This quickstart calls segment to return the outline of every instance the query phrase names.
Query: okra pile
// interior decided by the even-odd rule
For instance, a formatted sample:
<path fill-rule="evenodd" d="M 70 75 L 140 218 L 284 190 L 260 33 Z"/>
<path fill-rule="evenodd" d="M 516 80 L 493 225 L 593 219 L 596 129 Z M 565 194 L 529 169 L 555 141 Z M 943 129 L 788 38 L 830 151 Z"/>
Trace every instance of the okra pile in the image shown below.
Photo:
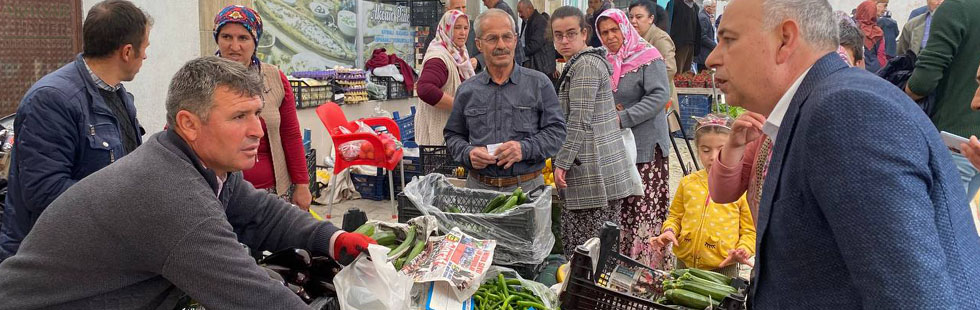
<path fill-rule="evenodd" d="M 540 298 L 535 295 L 531 290 L 524 288 L 520 280 L 516 279 L 505 279 L 503 274 L 498 274 L 497 278 L 488 280 L 482 284 L 474 295 L 476 310 L 505 310 L 509 309 L 520 310 L 532 309 L 544 310 L 548 309 Z"/>
<path fill-rule="evenodd" d="M 667 302 L 674 304 L 697 309 L 704 309 L 710 306 L 714 307 L 718 306 L 722 299 L 730 295 L 737 293 L 737 289 L 730 286 L 732 279 L 724 275 L 715 272 L 693 268 L 688 269 L 676 269 L 671 272 L 672 279 L 664 281 L 665 296 L 661 302 Z"/>

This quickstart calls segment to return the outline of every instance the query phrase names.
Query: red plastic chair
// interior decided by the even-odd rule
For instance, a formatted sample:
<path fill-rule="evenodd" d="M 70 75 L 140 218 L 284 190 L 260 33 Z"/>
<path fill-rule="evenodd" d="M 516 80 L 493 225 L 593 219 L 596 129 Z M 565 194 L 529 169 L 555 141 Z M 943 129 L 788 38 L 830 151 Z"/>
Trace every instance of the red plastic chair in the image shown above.
<path fill-rule="evenodd" d="M 358 125 L 354 122 L 348 121 L 340 107 L 335 102 L 328 102 L 317 107 L 316 114 L 326 128 L 332 140 L 336 156 L 333 173 L 334 177 L 353 165 L 365 165 L 383 168 L 388 176 L 390 197 L 393 212 L 393 219 L 397 219 L 397 213 L 395 201 L 393 177 L 392 173 L 387 173 L 402 163 L 403 149 L 399 149 L 390 157 L 386 156 L 382 142 L 378 136 L 368 133 L 357 133 Z M 350 161 L 344 159 L 339 148 L 344 142 L 363 140 L 373 144 L 375 154 L 374 159 L 357 159 Z M 383 127 L 398 140 L 401 141 L 400 130 L 396 123 L 390 118 L 380 117 L 376 118 L 366 118 L 358 120 L 373 128 Z M 333 198 L 337 187 L 336 184 L 331 190 L 328 199 L 328 211 L 327 218 L 331 218 Z M 344 127 L 353 133 L 346 134 L 340 131 L 339 127 Z M 404 189 L 404 176 L 401 183 Z"/>

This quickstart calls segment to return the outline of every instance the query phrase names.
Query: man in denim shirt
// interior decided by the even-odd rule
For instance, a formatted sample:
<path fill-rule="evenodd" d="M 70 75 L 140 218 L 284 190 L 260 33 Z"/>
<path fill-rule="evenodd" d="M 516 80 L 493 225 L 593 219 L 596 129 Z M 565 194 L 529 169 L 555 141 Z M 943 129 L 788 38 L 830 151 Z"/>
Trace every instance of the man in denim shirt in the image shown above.
<path fill-rule="evenodd" d="M 520 185 L 527 191 L 544 183 L 540 174 L 546 159 L 556 153 L 565 139 L 565 124 L 556 93 L 548 77 L 542 73 L 514 65 L 514 51 L 517 43 L 513 17 L 500 9 L 491 9 L 481 14 L 475 21 L 477 46 L 486 59 L 487 70 L 466 80 L 457 91 L 454 106 L 444 131 L 448 152 L 456 160 L 470 169 L 466 187 L 504 191 L 511 191 Z"/>

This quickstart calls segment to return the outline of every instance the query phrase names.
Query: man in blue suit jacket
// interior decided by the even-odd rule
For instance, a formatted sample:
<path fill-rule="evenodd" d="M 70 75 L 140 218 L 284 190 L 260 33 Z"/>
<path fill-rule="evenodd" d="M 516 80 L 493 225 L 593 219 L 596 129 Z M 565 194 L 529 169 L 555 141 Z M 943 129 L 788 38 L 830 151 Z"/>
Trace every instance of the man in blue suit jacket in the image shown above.
<path fill-rule="evenodd" d="M 767 136 L 774 142 L 758 215 L 757 256 L 750 299 L 757 309 L 980 309 L 980 244 L 955 167 L 933 124 L 899 89 L 863 70 L 850 68 L 833 52 L 838 46 L 835 18 L 826 0 L 734 0 L 727 8 L 729 15 L 719 26 L 720 43 L 707 60 L 729 102 L 766 116 L 740 118 L 733 127 L 733 133 L 719 160 L 728 167 L 739 164 L 747 142 Z"/>

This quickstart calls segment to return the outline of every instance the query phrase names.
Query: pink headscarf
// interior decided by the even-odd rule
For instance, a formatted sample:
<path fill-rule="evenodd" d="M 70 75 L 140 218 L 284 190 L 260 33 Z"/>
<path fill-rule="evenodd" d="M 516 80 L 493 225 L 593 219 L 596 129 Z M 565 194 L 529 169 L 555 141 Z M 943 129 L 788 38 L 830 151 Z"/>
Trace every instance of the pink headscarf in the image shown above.
<path fill-rule="evenodd" d="M 452 32 L 457 19 L 462 18 L 469 18 L 464 13 L 458 10 L 449 10 L 443 16 L 440 21 L 435 38 L 431 41 L 425 53 L 442 52 L 448 53 L 454 60 L 460 74 L 464 80 L 474 75 L 476 75 L 469 58 L 468 53 L 465 47 L 458 47 L 453 44 L 452 39 Z"/>
<path fill-rule="evenodd" d="M 606 17 L 611 19 L 618 24 L 623 35 L 623 42 L 618 52 L 614 53 L 607 53 L 606 57 L 613 68 L 611 84 L 613 91 L 617 91 L 619 81 L 622 76 L 657 59 L 663 58 L 660 52 L 654 47 L 640 36 L 635 28 L 631 25 L 627 16 L 624 12 L 618 9 L 609 9 L 602 12 L 596 20 L 596 34 L 598 37 L 598 27 L 599 21 Z"/>

